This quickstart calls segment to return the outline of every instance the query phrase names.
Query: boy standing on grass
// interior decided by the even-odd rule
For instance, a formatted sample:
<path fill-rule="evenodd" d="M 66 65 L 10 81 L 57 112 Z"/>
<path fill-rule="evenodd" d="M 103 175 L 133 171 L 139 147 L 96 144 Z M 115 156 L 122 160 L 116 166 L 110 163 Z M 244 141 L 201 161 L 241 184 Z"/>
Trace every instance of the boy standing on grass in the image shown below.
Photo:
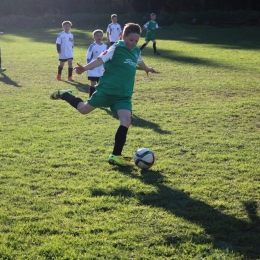
<path fill-rule="evenodd" d="M 63 32 L 60 33 L 57 38 L 56 43 L 57 50 L 60 63 L 59 67 L 58 68 L 57 80 L 61 80 L 61 76 L 62 72 L 65 62 L 69 61 L 68 62 L 68 80 L 73 82 L 72 75 L 73 68 L 72 64 L 73 56 L 74 38 L 73 34 L 70 31 L 72 24 L 70 21 L 64 21 L 62 24 Z"/>
<path fill-rule="evenodd" d="M 112 23 L 109 24 L 107 28 L 107 36 L 108 42 L 110 45 L 110 46 L 117 42 L 120 37 L 121 39 L 122 34 L 122 30 L 120 24 L 117 23 L 117 15 L 112 13 L 111 18 Z"/>
<path fill-rule="evenodd" d="M 94 41 L 89 47 L 87 53 L 86 60 L 86 64 L 87 64 L 94 60 L 98 58 L 99 55 L 107 49 L 107 45 L 106 44 L 102 42 L 103 38 L 103 31 L 99 29 L 98 29 L 93 32 L 93 37 Z M 95 91 L 95 86 L 99 81 L 100 76 L 102 76 L 104 68 L 103 65 L 101 65 L 87 72 L 88 80 L 92 81 L 91 82 L 91 85 L 89 91 L 89 97 L 93 96 L 92 95 Z"/>
<path fill-rule="evenodd" d="M 105 69 L 103 76 L 101 76 L 98 84 L 96 87 L 96 91 L 88 101 L 85 104 L 82 99 L 73 95 L 72 90 L 60 90 L 56 91 L 51 94 L 51 99 L 63 99 L 76 109 L 82 114 L 87 114 L 91 112 L 96 108 L 101 107 L 110 107 L 112 112 L 116 112 L 119 118 L 120 124 L 115 135 L 115 142 L 112 154 L 108 157 L 108 161 L 110 164 L 122 166 L 128 166 L 130 163 L 122 157 L 122 151 L 126 141 L 128 129 L 131 123 L 132 105 L 131 100 L 133 92 L 135 75 L 136 73 L 136 64 L 147 73 L 157 73 L 154 69 L 146 66 L 141 57 L 140 53 L 140 49 L 137 45 L 141 32 L 141 27 L 137 24 L 129 23 L 124 26 L 122 39 L 112 46 L 106 51 L 102 53 L 99 57 L 88 64 L 83 66 L 79 64 L 73 69 L 79 74 L 97 67 L 103 64 Z"/>
<path fill-rule="evenodd" d="M 162 28 L 160 27 L 159 27 L 157 22 L 155 21 L 156 17 L 156 14 L 154 13 L 153 12 L 150 16 L 151 20 L 146 23 L 143 27 L 147 30 L 145 41 L 145 43 L 140 47 L 141 51 L 151 40 L 153 43 L 154 56 L 155 55 L 161 55 L 159 54 L 161 53 L 157 52 L 156 45 L 155 35 L 154 33 L 155 29 Z"/>
<path fill-rule="evenodd" d="M 2 68 L 1 63 L 2 62 L 1 55 L 1 46 L 0 49 L 0 73 L 6 70 L 5 68 Z M 5 33 L 1 32 L 0 31 L 0 35 L 3 35 Z"/>

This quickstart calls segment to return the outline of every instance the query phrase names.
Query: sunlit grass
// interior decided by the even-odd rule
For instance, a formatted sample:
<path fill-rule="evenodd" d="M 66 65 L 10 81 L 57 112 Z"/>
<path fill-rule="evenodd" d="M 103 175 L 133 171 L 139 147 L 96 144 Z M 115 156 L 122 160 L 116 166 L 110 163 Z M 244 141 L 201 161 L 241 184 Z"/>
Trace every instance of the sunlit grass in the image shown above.
<path fill-rule="evenodd" d="M 58 63 L 55 42 L 59 29 L 39 30 L 11 30 L 1 37 L 2 65 L 8 70 L 0 75 L 1 108 L 0 179 L 0 259 L 256 259 L 260 258 L 259 201 L 260 108 L 259 39 L 258 28 L 238 28 L 228 29 L 201 27 L 181 27 L 173 26 L 157 31 L 157 46 L 162 56 L 153 56 L 151 42 L 143 51 L 143 60 L 161 73 L 147 76 L 144 72 L 137 70 L 135 91 L 133 97 L 133 118 L 123 155 L 132 157 L 138 148 L 147 147 L 155 151 L 156 164 L 148 172 L 136 168 L 126 169 L 110 166 L 106 161 L 113 148 L 114 135 L 119 123 L 106 108 L 98 110 L 87 116 L 83 116 L 63 101 L 51 101 L 48 94 L 57 89 L 72 88 L 76 94 L 86 100 L 89 83 L 85 75 L 74 75 L 75 82 L 68 82 L 66 68 L 63 75 L 64 81 L 56 82 L 56 76 Z M 75 39 L 75 62 L 85 63 L 87 47 L 91 42 L 91 31 L 73 28 Z M 139 43 L 144 41 L 144 33 Z"/>

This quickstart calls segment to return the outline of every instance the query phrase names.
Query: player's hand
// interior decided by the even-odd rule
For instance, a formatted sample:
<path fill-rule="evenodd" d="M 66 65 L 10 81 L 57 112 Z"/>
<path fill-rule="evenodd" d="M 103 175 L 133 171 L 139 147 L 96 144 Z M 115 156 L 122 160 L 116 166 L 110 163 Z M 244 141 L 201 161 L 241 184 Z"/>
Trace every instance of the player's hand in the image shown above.
<path fill-rule="evenodd" d="M 74 67 L 75 72 L 78 74 L 83 74 L 81 73 L 85 72 L 84 66 L 83 66 L 80 64 L 78 62 L 76 67 Z"/>
<path fill-rule="evenodd" d="M 151 67 L 148 67 L 148 70 L 146 70 L 147 77 L 150 71 L 151 74 L 152 73 L 159 73 L 159 72 L 155 70 Z"/>

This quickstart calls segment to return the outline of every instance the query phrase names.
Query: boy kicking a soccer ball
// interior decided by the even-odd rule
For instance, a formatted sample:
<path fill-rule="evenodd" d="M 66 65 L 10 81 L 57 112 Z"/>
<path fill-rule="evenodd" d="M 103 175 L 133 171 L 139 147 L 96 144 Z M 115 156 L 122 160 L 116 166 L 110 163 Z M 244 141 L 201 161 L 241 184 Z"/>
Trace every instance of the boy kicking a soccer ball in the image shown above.
<path fill-rule="evenodd" d="M 5 71 L 6 69 L 1 67 L 1 61 L 2 63 L 1 54 L 1 47 L 0 50 L 0 73 Z M 0 35 L 3 35 L 5 33 L 1 32 L 0 31 Z"/>
<path fill-rule="evenodd" d="M 76 109 L 82 114 L 87 114 L 99 107 L 110 107 L 111 111 L 117 113 L 120 123 L 115 135 L 115 143 L 112 153 L 108 158 L 108 163 L 121 166 L 128 166 L 129 162 L 123 158 L 122 151 L 126 141 L 127 133 L 131 123 L 132 104 L 131 99 L 133 92 L 135 75 L 136 73 L 136 64 L 147 73 L 157 73 L 153 68 L 147 66 L 142 60 L 140 53 L 140 49 L 137 45 L 141 32 L 141 27 L 137 24 L 129 23 L 124 26 L 122 39 L 113 45 L 106 51 L 102 53 L 99 57 L 88 64 L 83 66 L 79 64 L 73 69 L 79 74 L 92 69 L 103 64 L 105 69 L 104 73 L 101 77 L 96 87 L 96 90 L 91 97 L 86 103 L 80 98 L 74 96 L 72 90 L 60 90 L 56 91 L 51 94 L 51 99 L 63 99 Z"/>

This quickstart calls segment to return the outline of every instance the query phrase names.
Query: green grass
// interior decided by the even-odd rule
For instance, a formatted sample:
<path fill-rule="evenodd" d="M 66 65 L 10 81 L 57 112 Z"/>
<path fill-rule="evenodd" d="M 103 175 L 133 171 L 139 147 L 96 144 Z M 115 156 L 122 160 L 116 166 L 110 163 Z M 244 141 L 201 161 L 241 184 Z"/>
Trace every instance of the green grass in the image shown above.
<path fill-rule="evenodd" d="M 2 50 L 2 66 L 8 70 L 0 75 L 1 108 L 0 176 L 0 259 L 195 259 L 260 259 L 260 184 L 259 166 L 260 162 L 260 90 L 259 47 L 260 37 L 257 28 L 237 28 L 183 27 L 171 26 L 157 31 L 157 46 L 162 55 L 153 57 L 151 42 L 143 52 L 143 60 L 162 73 L 148 76 L 138 69 L 133 100 L 133 117 L 124 152 L 124 156 L 132 156 L 139 147 L 147 147 L 153 150 L 157 159 L 155 164 L 150 170 L 142 171 L 136 167 L 128 169 L 111 166 L 106 161 L 113 147 L 114 137 L 118 122 L 107 109 L 98 109 L 88 116 L 83 116 L 63 101 L 51 101 L 48 94 L 57 89 L 71 88 L 86 101 L 89 83 L 84 75 L 74 75 L 75 82 L 55 81 L 58 63 L 55 42 L 59 29 L 19 30 L 5 31 L 5 35 L 0 38 Z M 85 63 L 86 49 L 91 42 L 91 31 L 73 28 L 76 46 L 74 62 Z M 145 40 L 143 33 L 139 45 Z M 62 77 L 67 78 L 66 68 Z"/>

